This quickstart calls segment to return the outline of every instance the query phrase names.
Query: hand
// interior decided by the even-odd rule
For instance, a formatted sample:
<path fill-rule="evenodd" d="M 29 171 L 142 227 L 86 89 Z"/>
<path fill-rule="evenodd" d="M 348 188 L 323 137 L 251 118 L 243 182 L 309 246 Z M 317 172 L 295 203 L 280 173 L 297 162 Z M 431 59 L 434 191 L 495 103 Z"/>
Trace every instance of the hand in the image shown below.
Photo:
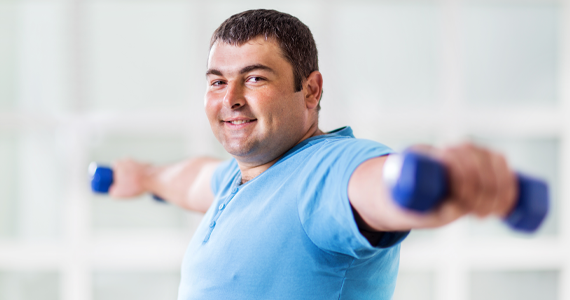
<path fill-rule="evenodd" d="M 117 198 L 126 198 L 135 197 L 147 192 L 145 185 L 145 179 L 151 167 L 149 164 L 141 163 L 131 159 L 124 159 L 118 161 L 113 164 L 114 181 L 109 190 L 110 196 Z"/>
<path fill-rule="evenodd" d="M 517 184 L 516 177 L 509 167 L 503 155 L 469 143 L 438 150 L 428 146 L 413 147 L 415 151 L 424 152 L 438 159 L 446 166 L 449 176 L 449 198 L 443 201 L 442 205 L 430 214 L 434 226 L 440 226 L 448 223 L 466 214 L 472 214 L 481 218 L 491 215 L 496 215 L 505 218 L 515 205 L 517 190 Z"/>

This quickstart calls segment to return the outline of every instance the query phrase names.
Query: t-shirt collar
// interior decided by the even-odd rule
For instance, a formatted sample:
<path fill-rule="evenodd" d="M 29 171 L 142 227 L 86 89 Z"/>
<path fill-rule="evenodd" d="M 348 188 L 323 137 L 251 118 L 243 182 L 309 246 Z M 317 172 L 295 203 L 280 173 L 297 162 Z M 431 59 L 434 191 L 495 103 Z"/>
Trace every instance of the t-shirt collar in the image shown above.
<path fill-rule="evenodd" d="M 299 143 L 292 148 L 283 155 L 276 164 L 285 159 L 289 156 L 294 153 L 299 149 L 303 148 L 306 145 L 317 140 L 329 138 L 334 137 L 339 137 L 354 138 L 353 132 L 350 126 L 343 126 L 345 127 L 338 128 L 334 130 L 324 133 L 326 134 L 311 137 L 304 140 Z"/>

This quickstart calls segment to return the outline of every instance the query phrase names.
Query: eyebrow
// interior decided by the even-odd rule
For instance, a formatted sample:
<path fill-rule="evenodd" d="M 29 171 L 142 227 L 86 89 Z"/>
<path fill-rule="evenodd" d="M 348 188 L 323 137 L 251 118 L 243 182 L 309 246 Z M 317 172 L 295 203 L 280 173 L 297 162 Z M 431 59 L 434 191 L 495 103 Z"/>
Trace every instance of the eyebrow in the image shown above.
<path fill-rule="evenodd" d="M 206 71 L 206 76 L 211 75 L 223 76 L 221 71 L 220 71 L 216 69 L 208 69 L 207 73 Z"/>
<path fill-rule="evenodd" d="M 243 68 L 240 70 L 240 74 L 242 74 L 250 72 L 254 70 L 265 70 L 274 73 L 276 72 L 271 68 L 267 66 L 260 64 L 255 64 L 253 65 L 247 66 Z"/>
<path fill-rule="evenodd" d="M 254 70 L 265 70 L 274 73 L 276 72 L 271 68 L 265 65 L 259 64 L 255 64 L 253 65 L 247 66 L 243 68 L 238 73 L 242 74 L 250 72 Z M 220 70 L 214 69 L 210 69 L 206 72 L 206 76 L 211 75 L 223 76 L 222 72 Z"/>

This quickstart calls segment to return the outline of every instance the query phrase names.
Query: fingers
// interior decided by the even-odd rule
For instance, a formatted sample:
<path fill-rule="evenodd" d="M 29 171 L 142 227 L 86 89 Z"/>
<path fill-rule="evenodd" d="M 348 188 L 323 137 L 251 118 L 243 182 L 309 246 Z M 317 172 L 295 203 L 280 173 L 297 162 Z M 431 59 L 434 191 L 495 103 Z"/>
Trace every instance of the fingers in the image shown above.
<path fill-rule="evenodd" d="M 515 173 L 509 168 L 506 158 L 502 155 L 498 154 L 495 158 L 493 166 L 497 176 L 497 181 L 499 188 L 497 197 L 498 199 L 493 209 L 493 213 L 502 218 L 506 217 L 512 210 L 515 204 L 518 191 L 517 180 Z"/>
<path fill-rule="evenodd" d="M 442 161 L 446 166 L 448 170 L 450 179 L 450 201 L 456 202 L 466 211 L 480 217 L 485 217 L 491 214 L 495 214 L 503 217 L 507 215 L 513 205 L 516 192 L 516 177 L 508 166 L 505 158 L 500 154 L 468 143 L 445 149 L 441 152 Z"/>
<path fill-rule="evenodd" d="M 112 167 L 114 172 L 113 184 L 111 186 L 109 190 L 109 195 L 116 198 L 124 198 L 135 197 L 145 192 L 144 181 L 147 165 L 130 159 L 125 159 L 114 162 Z"/>
<path fill-rule="evenodd" d="M 474 214 L 479 217 L 484 217 L 489 215 L 499 200 L 498 197 L 498 192 L 499 188 L 497 182 L 497 174 L 493 167 L 494 154 L 485 149 L 470 145 L 472 151 L 467 152 L 472 158 L 474 165 L 473 172 L 473 176 L 477 178 L 478 186 L 478 190 L 476 190 L 473 196 L 474 199 L 472 203 Z"/>
<path fill-rule="evenodd" d="M 452 147 L 444 150 L 442 157 L 443 157 L 443 161 L 446 165 L 449 172 L 450 195 L 453 200 L 463 207 L 463 209 L 469 212 L 473 211 L 475 207 L 476 201 L 472 200 L 481 186 L 480 177 L 476 174 L 477 164 L 472 154 L 465 150 L 466 146 L 463 145 Z"/>
<path fill-rule="evenodd" d="M 502 156 L 496 153 L 491 152 L 485 149 L 481 149 L 482 154 L 479 158 L 481 163 L 481 170 L 479 173 L 483 180 L 482 190 L 479 196 L 478 203 L 473 213 L 479 217 L 485 217 L 491 214 L 502 201 L 501 194 L 501 182 L 505 181 L 502 178 L 507 169 L 503 170 L 503 167 L 507 168 L 508 165 L 500 163 Z"/>

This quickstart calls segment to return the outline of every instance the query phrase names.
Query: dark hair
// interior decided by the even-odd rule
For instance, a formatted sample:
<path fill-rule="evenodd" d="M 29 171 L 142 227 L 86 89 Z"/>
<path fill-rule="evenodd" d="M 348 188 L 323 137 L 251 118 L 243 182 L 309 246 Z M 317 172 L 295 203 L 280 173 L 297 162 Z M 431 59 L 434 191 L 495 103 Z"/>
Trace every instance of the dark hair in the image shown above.
<path fill-rule="evenodd" d="M 318 70 L 318 57 L 317 48 L 311 32 L 308 27 L 295 17 L 288 14 L 273 10 L 260 9 L 245 11 L 234 15 L 223 22 L 215 31 L 212 36 L 210 44 L 210 49 L 218 39 L 228 44 L 241 46 L 250 40 L 260 36 L 264 36 L 266 40 L 272 38 L 276 40 L 282 50 L 284 57 L 291 65 L 293 69 L 294 81 L 294 91 L 297 92 L 302 90 L 303 81 L 314 71 Z"/>

